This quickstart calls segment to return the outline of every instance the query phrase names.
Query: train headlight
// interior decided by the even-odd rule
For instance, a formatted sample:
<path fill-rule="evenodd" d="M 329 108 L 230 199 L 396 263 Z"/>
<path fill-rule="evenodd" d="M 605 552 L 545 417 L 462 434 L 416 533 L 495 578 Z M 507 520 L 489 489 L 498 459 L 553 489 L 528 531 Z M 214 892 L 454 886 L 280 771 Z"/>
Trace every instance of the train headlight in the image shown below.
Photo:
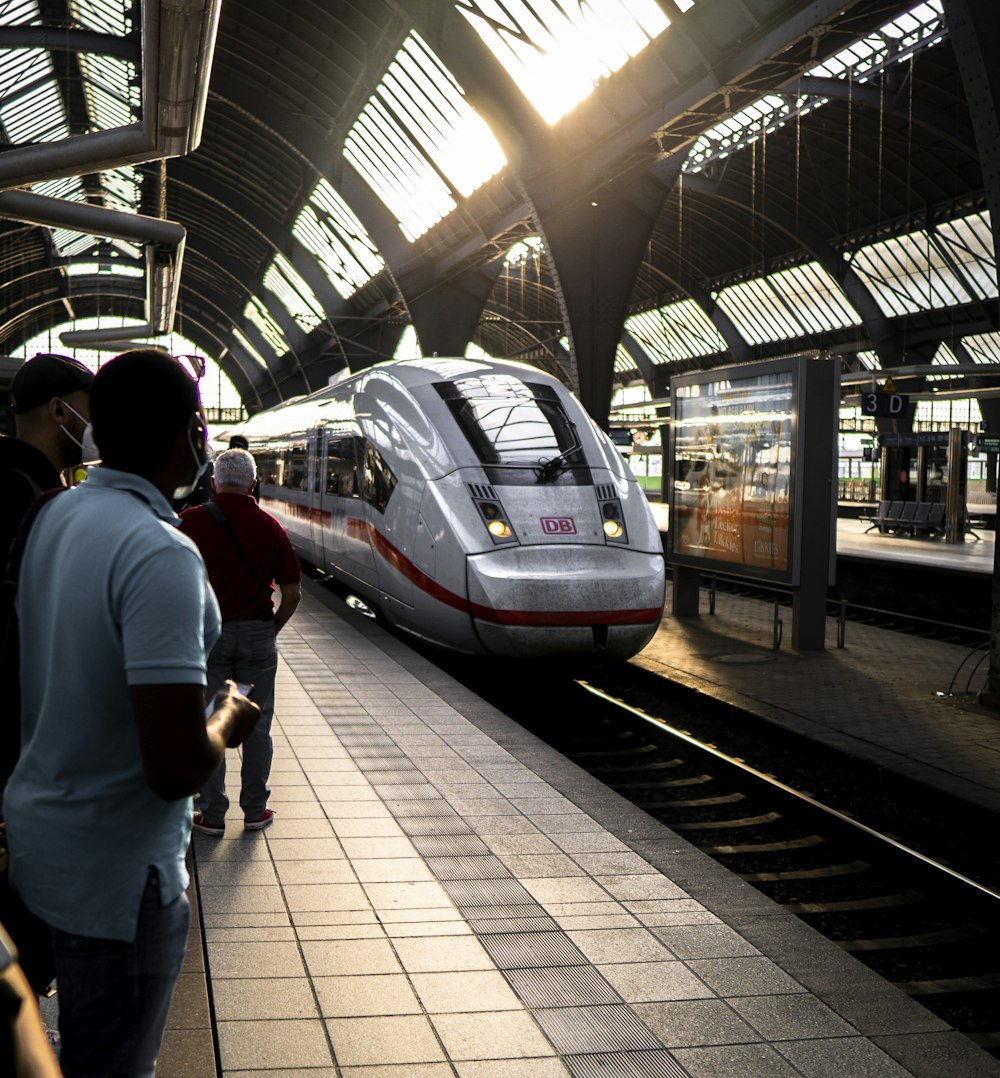
<path fill-rule="evenodd" d="M 494 519 L 488 523 L 487 528 L 491 535 L 497 538 L 509 538 L 512 533 L 508 524 L 504 520 Z"/>
<path fill-rule="evenodd" d="M 603 527 L 605 534 L 610 538 L 620 538 L 623 533 L 623 529 L 621 523 L 615 520 L 605 520 Z"/>

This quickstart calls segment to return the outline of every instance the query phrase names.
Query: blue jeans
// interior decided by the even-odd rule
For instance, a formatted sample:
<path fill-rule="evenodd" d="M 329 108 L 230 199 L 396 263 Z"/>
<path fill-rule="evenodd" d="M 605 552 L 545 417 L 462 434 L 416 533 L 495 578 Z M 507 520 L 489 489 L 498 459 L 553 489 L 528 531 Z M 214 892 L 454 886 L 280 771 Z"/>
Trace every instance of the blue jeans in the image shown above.
<path fill-rule="evenodd" d="M 276 637 L 273 621 L 232 621 L 223 624 L 221 635 L 208 657 L 206 699 L 215 693 L 227 679 L 255 684 L 250 697 L 260 707 L 261 713 L 255 728 L 242 745 L 242 761 L 240 805 L 246 822 L 258 819 L 265 810 L 270 792 L 268 784 L 273 752 L 270 730 L 273 716 L 277 660 Z M 225 787 L 226 763 L 224 758 L 215 773 L 202 787 L 198 807 L 207 821 L 215 823 L 224 821 L 229 805 Z"/>
<path fill-rule="evenodd" d="M 190 906 L 184 893 L 166 906 L 160 906 L 158 876 L 151 868 L 141 905 L 136 938 L 132 943 L 82 936 L 53 929 L 59 1006 L 60 1062 L 65 1078 L 153 1078 L 157 1058 L 173 992 L 182 965 L 190 920 Z"/>

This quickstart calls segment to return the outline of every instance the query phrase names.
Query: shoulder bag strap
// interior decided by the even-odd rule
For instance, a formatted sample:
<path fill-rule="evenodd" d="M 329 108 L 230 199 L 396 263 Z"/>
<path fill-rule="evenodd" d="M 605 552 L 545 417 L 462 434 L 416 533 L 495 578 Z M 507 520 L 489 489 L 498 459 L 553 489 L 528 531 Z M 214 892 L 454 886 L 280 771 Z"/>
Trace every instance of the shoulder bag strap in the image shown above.
<path fill-rule="evenodd" d="M 221 505 L 214 501 L 203 503 L 203 507 L 217 524 L 223 529 L 247 570 L 257 583 L 261 585 L 265 591 L 270 592 L 271 581 L 265 583 L 259 574 L 254 568 L 247 557 L 241 544 L 232 526 Z"/>

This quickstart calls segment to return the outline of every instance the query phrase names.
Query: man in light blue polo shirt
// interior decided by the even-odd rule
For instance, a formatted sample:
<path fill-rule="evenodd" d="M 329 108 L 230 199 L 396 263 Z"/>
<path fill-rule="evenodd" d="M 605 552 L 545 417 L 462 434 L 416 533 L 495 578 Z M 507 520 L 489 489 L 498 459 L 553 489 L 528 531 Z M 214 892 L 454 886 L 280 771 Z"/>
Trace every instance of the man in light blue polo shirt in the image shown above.
<path fill-rule="evenodd" d="M 63 1071 L 68 1078 L 152 1077 L 173 990 L 183 957 L 189 919 L 184 858 L 191 831 L 191 796 L 214 772 L 227 748 L 242 743 L 260 712 L 229 683 L 210 719 L 205 718 L 206 655 L 221 630 L 218 608 L 196 546 L 179 532 L 169 499 L 195 482 L 206 458 L 206 435 L 196 385 L 176 361 L 164 353 L 139 351 L 118 356 L 99 371 L 92 386 L 91 418 L 103 465 L 77 487 L 57 497 L 39 513 L 26 546 L 18 589 L 18 613 L 22 644 L 22 751 L 3 800 L 11 855 L 11 881 L 31 910 L 51 926 L 55 943 Z"/>

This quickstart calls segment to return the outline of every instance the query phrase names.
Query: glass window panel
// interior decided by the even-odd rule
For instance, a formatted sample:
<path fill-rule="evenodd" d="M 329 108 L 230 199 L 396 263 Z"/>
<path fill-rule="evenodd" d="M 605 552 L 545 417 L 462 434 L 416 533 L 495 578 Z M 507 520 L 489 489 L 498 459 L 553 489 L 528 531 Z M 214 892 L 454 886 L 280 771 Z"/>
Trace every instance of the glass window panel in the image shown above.
<path fill-rule="evenodd" d="M 11 103 L 0 108 L 0 120 L 6 132 L 8 140 L 13 144 L 56 141 L 69 136 L 62 96 L 53 80 L 35 86 L 31 93 L 19 97 L 15 95 Z M 47 54 L 40 54 L 35 50 L 27 50 L 43 58 L 51 73 L 51 63 Z"/>
<path fill-rule="evenodd" d="M 79 58 L 83 80 L 83 89 L 88 109 L 95 128 L 105 130 L 128 125 L 136 119 L 139 111 L 140 93 L 138 85 L 129 85 L 135 78 L 135 65 L 115 57 L 80 53 Z"/>
<path fill-rule="evenodd" d="M 970 284 L 979 299 L 989 299 L 998 296 L 997 269 L 990 214 L 986 211 L 939 225 L 934 232 L 934 238 L 945 250 L 949 258 L 960 267 L 963 276 Z"/>
<path fill-rule="evenodd" d="M 346 299 L 384 268 L 384 263 L 366 229 L 347 204 L 326 180 L 320 180 L 311 193 L 307 202 L 293 226 L 293 233 L 306 248 L 314 255 L 336 291 Z"/>
<path fill-rule="evenodd" d="M 70 277 L 83 275 L 104 274 L 115 276 L 132 277 L 143 277 L 145 272 L 142 267 L 119 262 L 73 262 L 64 267 L 65 274 Z"/>
<path fill-rule="evenodd" d="M 234 328 L 232 332 L 234 338 L 237 342 L 241 351 L 245 353 L 259 366 L 266 369 L 267 365 L 266 361 L 257 349 L 252 345 L 248 339 L 238 328 Z"/>
<path fill-rule="evenodd" d="M 120 0 L 69 0 L 69 10 L 72 18 L 86 28 L 116 36 L 124 36 L 132 30 L 132 20 L 130 15 L 131 5 Z"/>
<path fill-rule="evenodd" d="M 808 332 L 820 332 L 860 325 L 863 320 L 847 300 L 838 284 L 818 263 L 812 263 L 779 272 L 767 278 L 769 284 L 780 295 L 802 327 Z"/>
<path fill-rule="evenodd" d="M 567 4 L 549 0 L 504 0 L 460 0 L 455 5 L 475 29 L 540 115 L 551 125 L 591 94 L 598 81 L 618 70 L 670 24 L 668 19 L 655 0 L 605 0 L 583 4 Z M 692 6 L 692 0 L 677 4 L 683 12 Z"/>
<path fill-rule="evenodd" d="M 979 363 L 1000 363 L 1000 333 L 988 333 L 984 334 L 967 336 L 962 339 L 962 343 L 968 351 L 973 361 Z"/>
<path fill-rule="evenodd" d="M 867 369 L 872 370 L 881 369 L 881 362 L 877 352 L 869 350 L 857 352 L 858 361 Z"/>
<path fill-rule="evenodd" d="M 72 257 L 92 250 L 97 244 L 97 239 L 92 235 L 87 235 L 65 229 L 55 229 L 51 231 L 52 241 L 60 255 L 64 257 Z"/>
<path fill-rule="evenodd" d="M 946 35 L 943 13 L 943 0 L 926 0 L 863 39 L 851 43 L 834 56 L 806 71 L 806 76 L 852 79 L 859 82 L 870 81 L 890 65 L 907 60 L 916 52 L 941 42 Z M 769 96 L 751 104 L 713 126 L 696 140 L 683 166 L 684 171 L 698 172 L 713 160 L 720 159 L 759 140 L 764 134 L 782 127 L 797 115 L 804 115 L 827 104 L 829 98 L 807 93 L 796 98 Z"/>
<path fill-rule="evenodd" d="M 281 329 L 268 312 L 263 303 L 255 297 L 251 297 L 244 311 L 244 315 L 258 330 L 265 341 L 279 357 L 290 351 L 290 346 Z"/>
<path fill-rule="evenodd" d="M 802 332 L 801 327 L 775 293 L 766 288 L 762 280 L 741 283 L 725 288 L 719 293 L 717 301 L 720 307 L 730 318 L 747 341 L 756 344 L 799 336 Z"/>
<path fill-rule="evenodd" d="M 703 309 L 695 301 L 687 299 L 658 309 L 633 315 L 626 320 L 626 327 L 648 352 L 655 363 L 671 362 L 724 352 L 727 347 L 726 342 Z"/>
<path fill-rule="evenodd" d="M 414 32 L 406 40 L 344 141 L 344 154 L 398 219 L 402 231 L 412 242 L 457 206 L 443 174 L 460 195 L 468 196 L 507 163 L 488 126 L 469 105 L 461 87 L 428 46 Z"/>
<path fill-rule="evenodd" d="M 922 231 L 870 245 L 854 253 L 849 260 L 886 314 L 898 315 L 968 303 L 972 297 L 926 231 Z"/>
<path fill-rule="evenodd" d="M 262 282 L 282 303 L 299 326 L 307 332 L 313 330 L 325 320 L 325 312 L 310 287 L 285 257 L 279 253 L 265 273 Z"/>

